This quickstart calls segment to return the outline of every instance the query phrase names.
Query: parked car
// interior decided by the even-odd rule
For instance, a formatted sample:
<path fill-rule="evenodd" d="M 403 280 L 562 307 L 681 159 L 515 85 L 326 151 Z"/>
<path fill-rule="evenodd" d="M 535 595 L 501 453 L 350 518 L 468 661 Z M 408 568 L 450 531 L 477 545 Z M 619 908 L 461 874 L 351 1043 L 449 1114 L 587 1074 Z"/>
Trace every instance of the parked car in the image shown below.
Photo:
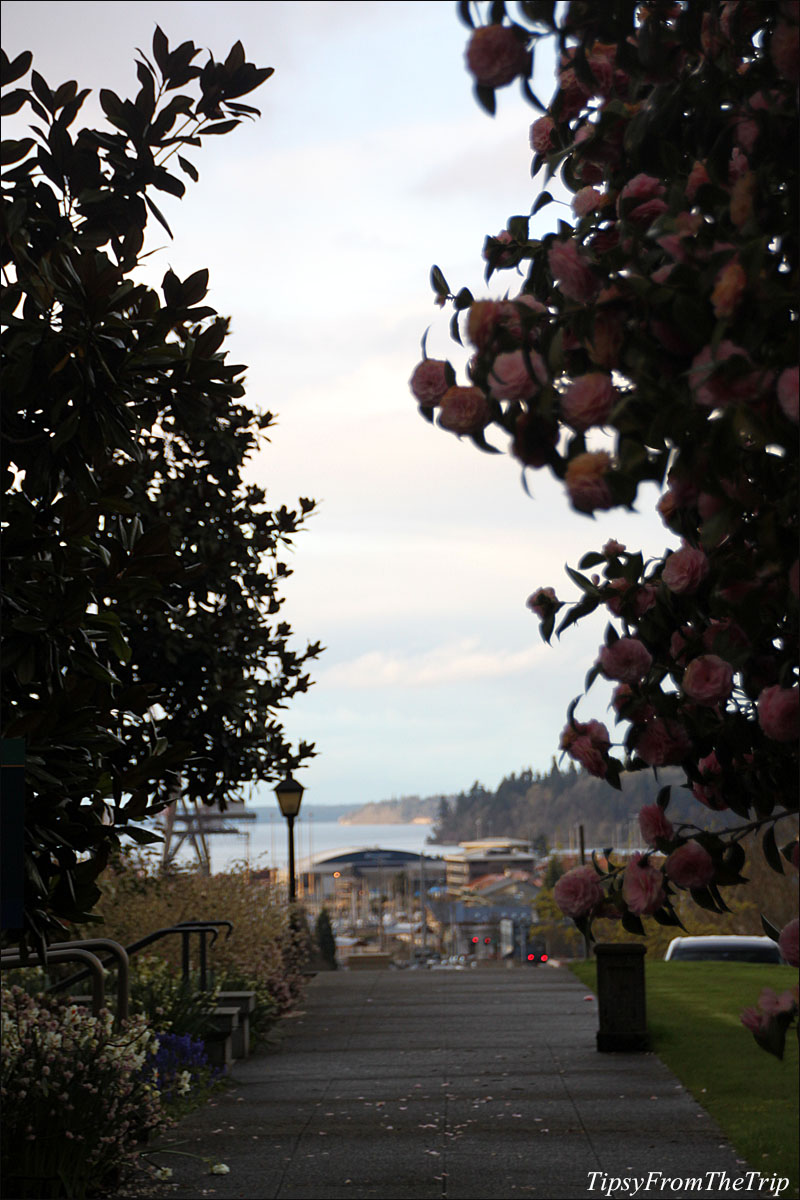
<path fill-rule="evenodd" d="M 671 940 L 665 955 L 665 961 L 729 961 L 771 963 L 778 963 L 782 961 L 778 945 L 771 938 L 763 936 L 724 935 L 716 936 L 699 936 L 679 937 Z"/>

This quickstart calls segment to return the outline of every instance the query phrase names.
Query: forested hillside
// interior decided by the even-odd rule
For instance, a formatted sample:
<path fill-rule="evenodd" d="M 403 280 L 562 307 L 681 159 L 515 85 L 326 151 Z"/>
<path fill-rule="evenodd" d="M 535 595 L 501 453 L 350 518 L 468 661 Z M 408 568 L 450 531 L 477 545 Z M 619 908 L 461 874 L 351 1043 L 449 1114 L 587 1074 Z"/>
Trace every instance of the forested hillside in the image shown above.
<path fill-rule="evenodd" d="M 554 760 L 548 774 L 534 773 L 530 768 L 504 778 L 494 792 L 475 782 L 470 790 L 440 801 L 438 816 L 430 837 L 430 842 L 453 843 L 482 837 L 507 836 L 529 839 L 550 848 L 560 845 L 567 846 L 577 838 L 577 826 L 583 824 L 587 846 L 625 846 L 631 836 L 634 844 L 639 842 L 637 816 L 642 805 L 654 802 L 661 786 L 673 784 L 669 813 L 671 820 L 703 823 L 709 828 L 709 817 L 718 819 L 720 827 L 724 826 L 727 813 L 711 814 L 687 791 L 678 786 L 683 774 L 675 768 L 661 770 L 657 782 L 649 772 L 623 774 L 621 792 L 578 769 L 571 762 L 565 771 L 560 771 Z"/>

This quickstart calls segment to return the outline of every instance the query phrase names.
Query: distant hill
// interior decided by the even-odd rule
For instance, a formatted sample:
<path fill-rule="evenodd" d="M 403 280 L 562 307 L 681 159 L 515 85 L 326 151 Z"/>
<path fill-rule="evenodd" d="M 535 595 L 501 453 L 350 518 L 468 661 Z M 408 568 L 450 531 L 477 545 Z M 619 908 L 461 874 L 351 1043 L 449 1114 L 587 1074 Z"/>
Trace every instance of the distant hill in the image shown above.
<path fill-rule="evenodd" d="M 415 795 L 368 803 L 339 817 L 339 823 L 349 825 L 372 824 L 408 824 L 416 822 L 432 823 L 436 821 L 443 800 L 452 798 L 439 795 L 423 798 Z"/>
<path fill-rule="evenodd" d="M 668 814 L 673 823 L 686 822 L 721 828 L 728 823 L 729 813 L 711 813 L 681 786 L 685 778 L 678 768 L 662 769 L 657 782 L 649 770 L 622 775 L 622 792 L 578 769 L 571 763 L 566 771 L 559 770 L 554 761 L 548 775 L 534 774 L 530 769 L 505 777 L 493 792 L 478 784 L 454 797 L 442 799 L 429 842 L 446 844 L 483 837 L 504 836 L 524 838 L 548 847 L 575 845 L 578 826 L 583 824 L 586 846 L 624 846 L 629 840 L 638 845 L 638 813 L 643 804 L 654 803 L 661 788 L 673 784 Z"/>

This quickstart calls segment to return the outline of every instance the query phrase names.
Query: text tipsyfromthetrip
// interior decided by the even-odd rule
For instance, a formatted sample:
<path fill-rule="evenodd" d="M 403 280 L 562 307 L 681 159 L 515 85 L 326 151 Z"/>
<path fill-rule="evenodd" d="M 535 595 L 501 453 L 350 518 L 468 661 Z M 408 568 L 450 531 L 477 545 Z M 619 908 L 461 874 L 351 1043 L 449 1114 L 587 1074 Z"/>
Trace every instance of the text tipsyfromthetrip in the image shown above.
<path fill-rule="evenodd" d="M 604 1171 L 588 1171 L 588 1192 L 596 1191 L 607 1197 L 632 1197 L 650 1194 L 675 1195 L 729 1192 L 744 1195 L 760 1194 L 778 1197 L 789 1188 L 789 1179 L 775 1175 L 765 1175 L 751 1170 L 735 1176 L 724 1170 L 711 1170 L 695 1176 L 670 1176 L 659 1170 L 653 1170 L 640 1176 L 628 1175 L 616 1176 Z"/>

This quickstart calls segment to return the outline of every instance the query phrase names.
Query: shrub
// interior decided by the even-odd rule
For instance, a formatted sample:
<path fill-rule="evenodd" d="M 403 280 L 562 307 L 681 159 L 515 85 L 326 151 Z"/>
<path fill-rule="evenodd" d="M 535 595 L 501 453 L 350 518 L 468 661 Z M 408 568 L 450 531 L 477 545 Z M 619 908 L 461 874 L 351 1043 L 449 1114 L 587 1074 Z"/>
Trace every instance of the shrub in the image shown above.
<path fill-rule="evenodd" d="M 218 989 L 201 992 L 190 979 L 186 980 L 168 963 L 153 954 L 134 957 L 131 964 L 130 1001 L 131 1012 L 144 1014 L 152 1028 L 159 1030 L 159 1038 L 162 1042 L 164 1034 L 179 1036 L 202 1037 L 208 1029 L 217 1000 Z"/>
<path fill-rule="evenodd" d="M 324 907 L 320 912 L 316 922 L 316 939 L 320 954 L 324 962 L 332 969 L 336 969 L 337 965 L 336 952 L 336 945 L 329 913 Z"/>
<path fill-rule="evenodd" d="M 250 1025 L 256 1041 L 263 1039 L 276 1018 L 293 1006 L 303 993 L 303 969 L 308 959 L 308 933 L 290 929 L 286 906 L 277 901 L 271 887 L 253 878 L 243 864 L 224 874 L 204 876 L 187 869 L 158 870 L 145 855 L 127 854 L 119 857 L 100 879 L 102 895 L 95 912 L 103 919 L 102 934 L 128 945 L 154 930 L 188 920 L 230 920 L 234 928 L 228 937 L 223 928 L 209 950 L 212 982 L 217 990 L 253 990 L 258 1004 Z M 148 947 L 148 958 L 168 965 L 175 980 L 181 968 L 181 938 L 172 935 Z M 141 979 L 141 967 L 135 972 Z M 182 1032 L 193 1032 L 188 1026 Z"/>
<path fill-rule="evenodd" d="M 16 987 L 2 989 L 2 1049 L 0 1053 L 0 1093 L 4 1107 L 1 1135 L 4 1194 L 11 1196 L 64 1196 L 80 1200 L 91 1190 L 114 1185 L 123 1169 L 137 1157 L 136 1142 L 166 1122 L 159 1095 L 142 1070 L 159 1045 L 141 1016 L 135 1017 L 120 1031 L 113 1030 L 111 1013 L 103 1011 L 97 1017 L 81 1006 L 60 1004 L 49 998 L 36 999 Z"/>

